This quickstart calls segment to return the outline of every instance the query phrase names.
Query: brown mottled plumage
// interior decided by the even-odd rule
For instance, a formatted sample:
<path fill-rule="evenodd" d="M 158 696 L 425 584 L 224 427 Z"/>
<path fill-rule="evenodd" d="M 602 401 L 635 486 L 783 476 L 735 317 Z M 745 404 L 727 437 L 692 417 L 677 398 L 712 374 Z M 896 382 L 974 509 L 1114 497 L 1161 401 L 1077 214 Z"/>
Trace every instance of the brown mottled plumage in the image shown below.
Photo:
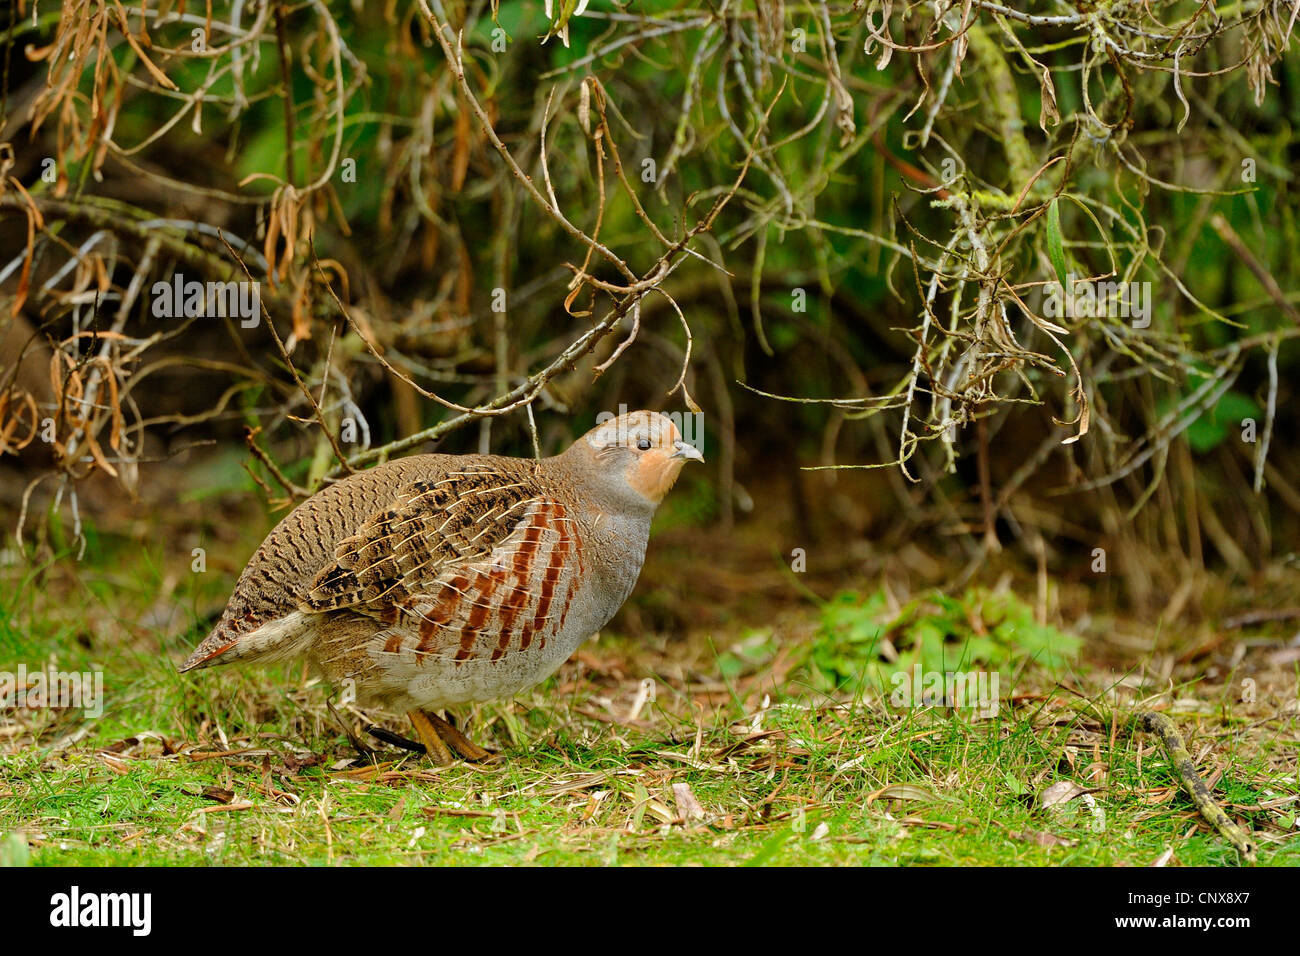
<path fill-rule="evenodd" d="M 305 657 L 332 682 L 351 681 L 360 703 L 408 713 L 432 755 L 450 760 L 444 740 L 468 757 L 485 754 L 430 711 L 513 694 L 544 679 L 611 618 L 632 591 L 643 561 L 651 517 L 686 460 L 701 458 L 662 414 L 637 411 L 600 424 L 559 456 L 538 460 L 483 456 L 421 455 L 390 462 L 332 484 L 296 508 L 267 537 L 243 572 L 219 622 L 181 667 L 182 671 L 233 661 Z"/>

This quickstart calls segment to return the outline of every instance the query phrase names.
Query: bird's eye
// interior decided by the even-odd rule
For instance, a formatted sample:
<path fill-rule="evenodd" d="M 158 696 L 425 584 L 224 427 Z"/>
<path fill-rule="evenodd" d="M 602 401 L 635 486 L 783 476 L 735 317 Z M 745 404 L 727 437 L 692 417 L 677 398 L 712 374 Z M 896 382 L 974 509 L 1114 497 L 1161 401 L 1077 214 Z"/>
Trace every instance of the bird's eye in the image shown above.
<path fill-rule="evenodd" d="M 651 442 L 647 437 L 643 437 L 638 440 L 637 445 L 638 449 L 644 451 L 651 449 Z"/>

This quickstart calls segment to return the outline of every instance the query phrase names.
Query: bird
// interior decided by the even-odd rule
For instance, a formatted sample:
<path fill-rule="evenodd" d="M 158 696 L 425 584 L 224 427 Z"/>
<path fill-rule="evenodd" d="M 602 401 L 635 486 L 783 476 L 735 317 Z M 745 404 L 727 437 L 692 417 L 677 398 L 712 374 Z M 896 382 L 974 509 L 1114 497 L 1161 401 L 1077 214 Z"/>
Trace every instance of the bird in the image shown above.
<path fill-rule="evenodd" d="M 181 673 L 222 664 L 303 659 L 330 683 L 351 689 L 358 704 L 408 716 L 427 754 L 441 765 L 453 763 L 452 750 L 472 762 L 491 756 L 438 712 L 514 695 L 543 681 L 612 618 L 634 589 L 646 553 L 652 517 L 687 462 L 705 460 L 666 414 L 643 410 L 599 418 L 597 425 L 556 456 L 532 459 L 487 455 L 422 454 L 396 459 L 336 481 L 301 503 L 272 529 L 241 573 L 223 612 L 211 631 L 179 667 Z"/>

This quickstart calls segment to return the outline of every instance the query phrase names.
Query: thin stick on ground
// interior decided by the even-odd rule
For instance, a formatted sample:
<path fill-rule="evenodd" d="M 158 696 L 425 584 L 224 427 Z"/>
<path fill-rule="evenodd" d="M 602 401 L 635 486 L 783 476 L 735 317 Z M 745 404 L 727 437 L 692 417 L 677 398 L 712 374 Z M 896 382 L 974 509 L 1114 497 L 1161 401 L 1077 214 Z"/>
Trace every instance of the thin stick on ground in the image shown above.
<path fill-rule="evenodd" d="M 1184 788 L 1204 819 L 1212 825 L 1219 834 L 1236 848 L 1247 862 L 1256 863 L 1256 845 L 1249 834 L 1230 819 L 1226 813 L 1214 800 L 1209 788 L 1196 772 L 1195 763 L 1173 721 L 1166 715 L 1144 711 L 1135 717 L 1135 725 L 1140 730 L 1157 735 L 1163 744 Z"/>

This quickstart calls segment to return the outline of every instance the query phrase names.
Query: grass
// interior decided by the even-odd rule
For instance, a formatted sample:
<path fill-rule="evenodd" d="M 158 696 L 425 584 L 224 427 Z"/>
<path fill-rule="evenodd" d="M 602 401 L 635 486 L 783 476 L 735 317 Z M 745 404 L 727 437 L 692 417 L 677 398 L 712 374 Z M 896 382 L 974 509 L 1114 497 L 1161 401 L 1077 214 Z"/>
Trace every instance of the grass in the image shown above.
<path fill-rule="evenodd" d="M 440 767 L 388 748 L 361 758 L 324 707 L 329 690 L 295 667 L 177 675 L 173 664 L 199 637 L 195 617 L 223 588 L 222 575 L 207 575 L 159 611 L 167 564 L 101 543 L 101 563 L 72 568 L 61 561 L 36 574 L 15 563 L 0 570 L 0 670 L 55 661 L 62 670 L 102 670 L 106 709 L 93 721 L 74 710 L 0 710 L 0 863 L 46 865 L 632 864 L 1079 865 L 1233 865 L 1237 854 L 1198 818 L 1156 740 L 1124 729 L 1135 707 L 1166 707 L 1190 738 L 1191 752 L 1232 816 L 1254 828 L 1262 865 L 1299 865 L 1296 675 L 1281 673 L 1249 707 L 1207 678 L 1168 689 L 1136 667 L 1124 672 L 1076 656 L 1081 644 L 1056 628 L 1036 627 L 1009 589 L 894 601 L 887 594 L 843 595 L 821 607 L 792 610 L 765 628 L 673 640 L 604 636 L 536 690 L 470 714 L 471 735 L 501 752 L 489 765 Z M 890 663 L 926 658 L 925 641 L 947 641 L 962 664 L 1004 667 L 997 713 L 890 701 Z M 1043 806 L 1050 787 L 1065 781 L 1090 792 L 1052 807 Z M 381 717 L 341 706 L 342 718 L 357 731 Z M 1041 663 L 1043 641 L 1053 643 L 1052 668 Z M 637 702 L 654 676 L 655 699 Z M 870 670 L 876 681 L 850 680 Z"/>

